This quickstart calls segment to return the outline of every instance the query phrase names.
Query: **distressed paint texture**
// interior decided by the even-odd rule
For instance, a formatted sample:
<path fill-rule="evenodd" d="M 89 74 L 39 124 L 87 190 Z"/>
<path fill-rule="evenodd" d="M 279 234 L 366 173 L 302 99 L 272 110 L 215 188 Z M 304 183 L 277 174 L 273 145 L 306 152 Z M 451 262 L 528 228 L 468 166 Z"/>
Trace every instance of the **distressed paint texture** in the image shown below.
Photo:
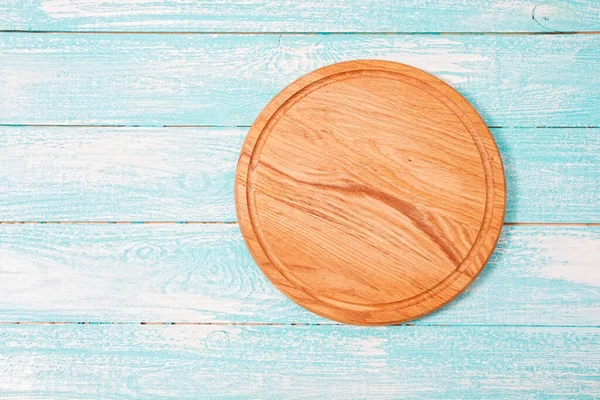
<path fill-rule="evenodd" d="M 554 0 L 550 1 L 514 0 L 492 0 L 470 1 L 442 0 L 431 1 L 409 0 L 331 0 L 304 2 L 289 0 L 248 0 L 225 3 L 219 0 L 171 0 L 158 2 L 151 0 L 4 0 L 0 6 L 0 30 L 77 31 L 214 32 L 465 32 L 541 32 L 564 31 L 600 31 L 600 12 L 596 0 Z"/>
<path fill-rule="evenodd" d="M 233 193 L 233 183 L 237 158 L 248 128 L 175 128 L 61 127 L 0 127 L 0 184 L 6 189 L 0 193 L 0 221 L 236 221 Z M 506 222 L 600 222 L 600 129 L 518 129 L 496 128 L 492 132 L 500 149 L 507 178 L 508 198 Z"/>
<path fill-rule="evenodd" d="M 7 189 L 0 193 L 0 221 L 231 221 L 235 220 L 235 208 L 233 202 L 233 183 L 237 159 L 247 128 L 121 128 L 79 127 L 0 127 L 0 184 Z"/>
<path fill-rule="evenodd" d="M 363 58 L 378 58 L 406 63 L 430 72 L 450 83 L 473 104 L 489 126 L 600 126 L 600 74 L 592 72 L 600 70 L 600 41 L 597 35 L 469 35 L 447 36 L 417 35 L 218 35 L 45 34 L 4 33 L 0 37 L 0 83 L 4 88 L 0 93 L 0 124 L 50 124 L 199 125 L 249 126 L 263 107 L 277 92 L 300 76 L 316 68 L 339 61 Z"/>
<path fill-rule="evenodd" d="M 600 389 L 600 336 L 595 328 L 455 327 L 416 327 L 360 328 L 345 326 L 258 326 L 254 327 L 101 325 L 0 325 L 0 391 L 5 398 L 28 399 L 72 398 L 85 399 L 184 398 L 233 397 L 271 399 L 292 398 L 517 398 L 596 398 Z"/>
<path fill-rule="evenodd" d="M 30 224 L 26 225 L 0 225 L 0 294 L 0 321 L 75 321 L 120 322 L 159 321 L 262 323 L 331 323 L 298 307 L 275 289 L 257 267 L 246 249 L 237 225 L 227 224 Z M 598 259 L 600 252 L 600 227 L 540 227 L 506 226 L 496 251 L 480 277 L 462 296 L 441 310 L 416 322 L 420 324 L 448 324 L 600 326 L 600 279 Z"/>

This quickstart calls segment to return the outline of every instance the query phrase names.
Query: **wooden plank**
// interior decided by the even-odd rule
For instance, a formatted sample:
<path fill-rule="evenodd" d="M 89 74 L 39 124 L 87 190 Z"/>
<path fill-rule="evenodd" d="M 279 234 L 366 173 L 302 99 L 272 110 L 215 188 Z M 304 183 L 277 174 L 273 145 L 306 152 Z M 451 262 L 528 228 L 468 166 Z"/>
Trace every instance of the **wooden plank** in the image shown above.
<path fill-rule="evenodd" d="M 600 334 L 596 328 L 460 327 L 414 327 L 360 328 L 345 326 L 280 327 L 276 326 L 150 326 L 128 325 L 5 325 L 0 327 L 0 393 L 10 399 L 181 398 L 235 397 L 268 399 L 295 398 L 494 398 L 595 398 L 600 396 Z"/>
<path fill-rule="evenodd" d="M 492 129 L 492 133 L 499 147 L 505 170 L 508 197 L 505 222 L 600 222 L 600 145 L 600 129 Z"/>
<path fill-rule="evenodd" d="M 0 221 L 221 221 L 232 222 L 236 220 L 233 193 L 233 182 L 237 157 L 248 128 L 134 128 L 72 127 L 0 127 L 0 183 L 4 189 L 0 194 Z M 600 222 L 600 129 L 499 129 L 491 129 L 503 157 L 508 191 L 506 222 Z"/>
<path fill-rule="evenodd" d="M 29 224 L 25 225 L 0 225 L 0 321 L 68 321 L 125 322 L 156 321 L 272 323 L 330 323 L 295 305 L 272 286 L 254 263 L 243 242 L 236 224 Z M 600 279 L 598 259 L 600 252 L 600 227 L 566 227 L 506 226 L 492 259 L 476 282 L 460 297 L 442 310 L 416 322 L 420 324 L 468 324 L 600 326 Z"/>
<path fill-rule="evenodd" d="M 121 128 L 79 127 L 0 127 L 0 182 L 5 189 L 0 194 L 0 220 L 9 221 L 235 221 L 233 190 L 235 166 L 247 129 L 191 128 Z"/>
<path fill-rule="evenodd" d="M 47 34 L 5 33 L 0 35 L 0 86 L 0 124 L 56 124 L 191 125 L 249 126 L 263 107 L 278 91 L 298 77 L 316 68 L 339 61 L 362 58 L 379 58 L 407 63 L 432 73 L 456 87 L 478 109 L 489 126 L 600 126 L 600 74 L 590 73 L 600 70 L 600 35 L 458 35 L 450 36 L 416 35 L 218 35 Z"/>
<path fill-rule="evenodd" d="M 440 0 L 425 2 L 414 0 L 401 1 L 367 0 L 325 0 L 308 4 L 296 1 L 256 0 L 228 3 L 216 0 L 198 2 L 191 0 L 174 0 L 157 2 L 149 0 L 108 1 L 104 0 L 34 0 L 25 2 L 17 0 L 4 0 L 0 6 L 0 30 L 75 31 L 232 32 L 505 32 L 600 31 L 600 10 L 595 0 L 555 0 L 549 3 L 530 0 L 513 1 L 507 0 L 498 1 L 488 0 L 473 2 L 464 2 L 453 0 Z"/>

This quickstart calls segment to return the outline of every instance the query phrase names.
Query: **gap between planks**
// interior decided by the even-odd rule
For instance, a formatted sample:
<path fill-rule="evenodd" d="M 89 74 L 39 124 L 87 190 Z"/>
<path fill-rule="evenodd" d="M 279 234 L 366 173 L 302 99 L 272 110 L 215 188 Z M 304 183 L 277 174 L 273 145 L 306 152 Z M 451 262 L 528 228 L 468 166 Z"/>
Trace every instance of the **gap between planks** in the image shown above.
<path fill-rule="evenodd" d="M 144 225 L 175 225 L 179 224 L 183 225 L 187 224 L 206 225 L 237 225 L 239 221 L 0 221 L 0 225 L 33 225 L 40 224 L 57 225 L 61 224 L 70 225 L 131 225 L 137 224 Z M 503 226 L 558 226 L 575 227 L 596 226 L 600 226 L 600 222 L 593 222 L 589 223 L 585 222 L 505 222 Z"/>
<path fill-rule="evenodd" d="M 228 129 L 241 128 L 251 128 L 251 125 L 218 125 L 196 124 L 187 124 L 175 125 L 171 124 L 165 125 L 161 125 L 125 124 L 26 124 L 28 123 L 22 124 L 14 123 L 10 124 L 4 123 L 5 124 L 0 123 L 0 127 L 24 127 L 47 128 L 196 128 L 200 129 L 205 128 L 224 128 Z M 600 125 L 563 126 L 496 126 L 490 125 L 487 129 L 600 129 Z"/>
<path fill-rule="evenodd" d="M 224 327 L 229 326 L 265 326 L 269 327 L 302 326 L 339 326 L 362 327 L 358 325 L 351 325 L 333 322 L 313 323 L 279 323 L 257 322 L 167 322 L 157 321 L 135 322 L 114 322 L 92 321 L 38 321 L 18 322 L 0 321 L 0 326 L 5 325 L 124 325 L 155 326 L 220 326 Z M 451 327 L 457 328 L 466 327 L 501 327 L 524 328 L 591 328 L 593 329 L 600 328 L 598 325 L 591 325 L 529 324 L 433 324 L 414 322 L 404 324 L 383 326 L 362 326 L 365 328 L 372 328 L 377 329 L 393 327 L 427 327 L 431 328 L 442 327 L 446 328 Z"/>
<path fill-rule="evenodd" d="M 162 32 L 150 31 L 70 31 L 48 30 L 0 30 L 0 34 L 5 33 L 44 34 L 90 34 L 131 35 L 278 35 L 282 36 L 301 35 L 308 35 L 312 36 L 325 35 L 402 35 L 410 36 L 417 35 L 448 36 L 485 35 L 501 36 L 516 35 L 577 35 L 600 34 L 600 31 L 558 31 L 536 32 L 519 31 L 513 32 L 429 32 L 376 31 L 364 32 L 340 31 L 304 32 L 300 31 L 290 32 L 268 31 L 257 32 L 249 31 L 240 32 L 220 31 L 200 31 L 196 32 L 182 31 L 166 31 Z"/>

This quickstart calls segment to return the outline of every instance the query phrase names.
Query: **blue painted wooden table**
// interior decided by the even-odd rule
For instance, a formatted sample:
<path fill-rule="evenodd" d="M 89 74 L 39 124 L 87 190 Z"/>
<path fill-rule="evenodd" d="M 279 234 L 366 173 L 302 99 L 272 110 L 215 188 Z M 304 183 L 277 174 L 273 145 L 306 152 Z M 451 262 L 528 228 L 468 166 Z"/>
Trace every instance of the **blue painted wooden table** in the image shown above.
<path fill-rule="evenodd" d="M 600 1 L 593 0 L 514 1 L 406 0 L 238 1 L 207 0 L 3 0 L 0 9 L 0 398 L 299 398 L 600 398 Z M 427 70 L 454 86 L 479 110 L 498 143 L 506 169 L 508 194 L 506 223 L 497 250 L 480 278 L 457 300 L 436 313 L 403 326 L 376 328 L 342 326 L 308 313 L 285 298 L 261 274 L 245 247 L 235 220 L 233 180 L 238 151 L 252 121 L 269 99 L 294 79 L 323 65 L 358 58 L 378 58 L 406 63 Z"/>

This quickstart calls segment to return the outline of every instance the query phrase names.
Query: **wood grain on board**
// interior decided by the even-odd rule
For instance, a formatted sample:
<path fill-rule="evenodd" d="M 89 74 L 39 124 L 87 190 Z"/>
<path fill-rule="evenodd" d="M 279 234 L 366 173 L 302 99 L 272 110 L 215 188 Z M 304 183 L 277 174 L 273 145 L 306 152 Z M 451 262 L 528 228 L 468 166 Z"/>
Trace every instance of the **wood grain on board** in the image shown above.
<path fill-rule="evenodd" d="M 253 261 L 235 224 L 28 224 L 24 225 L 0 225 L 0 264 L 2 268 L 0 283 L 0 321 L 73 321 L 120 322 L 165 321 L 244 323 L 329 323 L 297 306 L 274 288 Z M 600 326 L 600 277 L 597 263 L 600 252 L 600 227 L 505 226 L 497 248 L 482 274 L 464 294 L 438 312 L 414 322 L 418 324 L 535 325 Z"/>
<path fill-rule="evenodd" d="M 289 0 L 250 0 L 225 3 L 218 0 L 171 0 L 158 2 L 151 0 L 30 0 L 26 2 L 18 0 L 4 0 L 0 5 L 0 30 L 53 31 L 207 32 L 454 32 L 542 32 L 565 31 L 600 31 L 600 18 L 597 1 L 593 0 L 559 0 L 545 1 L 523 0 L 490 0 L 463 2 L 452 0 L 440 0 L 424 2 L 419 0 L 331 0 L 304 2 Z"/>
<path fill-rule="evenodd" d="M 365 58 L 402 62 L 429 72 L 453 86 L 475 107 L 489 126 L 504 127 L 575 126 L 600 126 L 600 73 L 600 49 L 598 35 L 464 35 L 446 36 L 424 35 L 226 35 L 45 34 L 3 33 L 0 42 L 0 105 L 0 124 L 47 124 L 188 125 L 249 126 L 270 99 L 293 80 L 317 68 L 340 61 Z"/>
<path fill-rule="evenodd" d="M 358 328 L 346 326 L 187 326 L 91 325 L 2 325 L 0 331 L 0 392 L 8 398 L 46 399 L 51 398 L 110 399 L 229 397 L 276 399 L 289 397 L 292 392 L 295 398 L 495 398 L 595 398 L 600 389 L 600 336 L 595 328 L 459 327 L 416 327 Z"/>
<path fill-rule="evenodd" d="M 309 73 L 288 86 L 265 107 L 251 128 L 243 146 L 236 172 L 235 190 L 236 208 L 242 234 L 255 261 L 277 288 L 304 308 L 336 321 L 361 325 L 388 325 L 402 323 L 427 314 L 449 302 L 464 290 L 481 272 L 496 245 L 504 220 L 506 201 L 505 179 L 499 151 L 488 128 L 472 106 L 446 83 L 421 70 L 402 64 L 378 60 L 357 60 L 330 65 Z"/>
<path fill-rule="evenodd" d="M 0 127 L 0 182 L 4 190 L 0 191 L 0 221 L 236 221 L 233 191 L 235 165 L 248 128 L 135 128 L 113 127 Z M 600 222 L 600 144 L 600 129 L 535 129 L 492 128 L 492 133 L 500 151 L 505 169 L 508 196 L 506 222 L 570 222 L 589 223 Z"/>

